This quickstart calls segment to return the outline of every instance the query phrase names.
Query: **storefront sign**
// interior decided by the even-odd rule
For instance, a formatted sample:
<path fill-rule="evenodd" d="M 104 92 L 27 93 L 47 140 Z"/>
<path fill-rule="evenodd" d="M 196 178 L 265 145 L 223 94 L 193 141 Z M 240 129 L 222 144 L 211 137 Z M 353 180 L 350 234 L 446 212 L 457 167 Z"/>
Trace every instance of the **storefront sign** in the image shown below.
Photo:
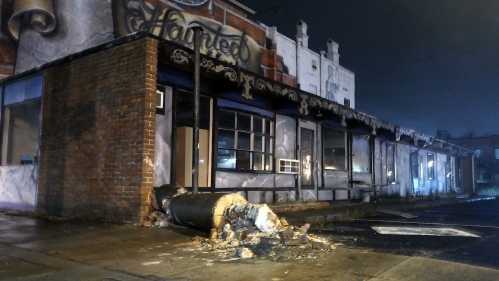
<path fill-rule="evenodd" d="M 229 63 L 237 65 L 250 70 L 258 72 L 260 65 L 260 48 L 259 44 L 245 33 L 230 26 L 221 24 L 213 19 L 188 13 L 160 4 L 153 4 L 143 0 L 114 0 L 113 5 L 113 12 L 115 19 L 115 29 L 117 34 L 121 36 L 140 31 L 146 31 L 165 39 L 173 41 L 192 48 L 193 42 L 193 32 L 192 27 L 197 26 L 201 26 L 203 30 L 201 50 L 202 53 Z"/>

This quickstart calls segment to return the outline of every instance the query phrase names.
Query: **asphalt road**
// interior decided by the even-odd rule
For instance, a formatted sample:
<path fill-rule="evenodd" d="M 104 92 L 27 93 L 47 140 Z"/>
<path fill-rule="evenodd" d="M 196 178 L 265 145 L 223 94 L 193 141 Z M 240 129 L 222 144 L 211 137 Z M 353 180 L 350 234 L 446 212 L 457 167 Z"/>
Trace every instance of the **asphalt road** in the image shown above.
<path fill-rule="evenodd" d="M 411 256 L 422 256 L 499 269 L 499 199 L 472 202 L 441 207 L 419 211 L 409 212 L 419 217 L 412 219 L 405 219 L 401 217 L 390 215 L 380 215 L 346 223 L 334 223 L 320 229 L 320 233 L 332 235 L 335 240 L 344 244 L 350 248 L 364 248 L 382 252 L 386 252 Z M 450 227 L 470 232 L 479 235 L 481 238 L 467 237 L 414 236 L 398 235 L 385 235 L 379 234 L 372 229 L 373 226 L 397 226 L 425 228 L 429 227 L 444 228 Z"/>

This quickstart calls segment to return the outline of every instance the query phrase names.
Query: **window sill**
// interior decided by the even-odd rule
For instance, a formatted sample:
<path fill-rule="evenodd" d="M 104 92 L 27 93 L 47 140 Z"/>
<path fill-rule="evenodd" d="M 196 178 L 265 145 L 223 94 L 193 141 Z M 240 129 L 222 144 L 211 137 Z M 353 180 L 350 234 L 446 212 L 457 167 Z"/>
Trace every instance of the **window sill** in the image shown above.
<path fill-rule="evenodd" d="M 273 171 L 257 171 L 247 170 L 229 169 L 217 168 L 216 171 L 234 173 L 254 174 L 270 175 L 276 173 Z"/>

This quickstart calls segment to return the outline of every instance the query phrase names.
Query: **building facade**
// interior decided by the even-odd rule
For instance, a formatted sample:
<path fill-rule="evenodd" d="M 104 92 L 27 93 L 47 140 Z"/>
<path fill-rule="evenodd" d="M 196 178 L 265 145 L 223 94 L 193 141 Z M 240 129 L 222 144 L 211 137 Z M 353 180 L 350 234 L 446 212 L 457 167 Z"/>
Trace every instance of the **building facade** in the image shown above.
<path fill-rule="evenodd" d="M 478 187 L 485 188 L 495 188 L 499 186 L 499 135 L 491 135 L 489 136 L 473 136 L 449 139 L 449 141 L 460 145 L 474 151 L 476 162 L 476 180 Z"/>
<path fill-rule="evenodd" d="M 98 218 L 114 221 L 138 221 L 148 213 L 150 193 L 156 186 L 192 186 L 193 76 L 192 25 L 203 26 L 201 70 L 199 185 L 202 192 L 240 192 L 252 202 L 329 201 L 359 199 L 367 195 L 401 197 L 429 196 L 468 192 L 473 184 L 464 164 L 470 162 L 468 149 L 400 127 L 355 110 L 355 79 L 353 74 L 339 65 L 338 44 L 328 41 L 328 52 L 317 55 L 308 49 L 306 23 L 298 24 L 293 56 L 293 41 L 270 28 L 251 20 L 253 11 L 236 1 L 155 1 L 117 0 L 112 1 L 81 1 L 78 5 L 110 4 L 98 12 L 112 15 L 112 20 L 95 21 L 87 14 L 90 24 L 84 33 L 73 34 L 78 25 L 65 23 L 76 13 L 88 13 L 85 7 L 66 7 L 68 12 L 49 5 L 44 7 L 59 14 L 44 13 L 47 30 L 30 29 L 29 21 L 19 22 L 19 28 L 31 31 L 17 34 L 17 58 L 28 69 L 1 81 L 1 125 L 0 207 L 36 211 L 51 215 Z M 33 44 L 54 44 L 62 49 L 54 55 L 41 56 L 37 48 L 31 52 L 38 59 L 43 58 L 46 63 L 33 59 L 19 46 Z M 79 38 L 95 34 L 96 40 L 78 44 Z M 50 30 L 51 14 L 61 26 Z M 55 39 L 64 28 L 68 37 Z M 16 38 L 15 29 L 10 31 L 11 38 Z"/>
<path fill-rule="evenodd" d="M 301 90 L 308 92 L 355 109 L 355 77 L 354 73 L 341 66 L 339 62 L 340 57 L 339 50 L 339 44 L 330 39 L 326 45 L 328 51 L 315 52 L 308 47 L 309 36 L 307 23 L 299 21 L 297 25 L 297 31 L 296 38 L 292 39 L 278 32 L 277 27 L 267 27 L 267 35 L 271 40 L 276 49 L 278 55 L 283 58 L 283 62 L 289 74 L 295 77 Z"/>

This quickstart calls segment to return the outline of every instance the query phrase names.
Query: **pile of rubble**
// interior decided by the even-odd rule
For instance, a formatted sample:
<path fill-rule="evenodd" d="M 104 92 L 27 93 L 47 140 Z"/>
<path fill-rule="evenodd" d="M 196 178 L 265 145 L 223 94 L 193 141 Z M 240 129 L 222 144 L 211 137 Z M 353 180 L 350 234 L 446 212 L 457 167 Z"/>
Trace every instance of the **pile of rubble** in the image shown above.
<path fill-rule="evenodd" d="M 257 257 L 263 257 L 275 260 L 285 260 L 314 259 L 318 257 L 318 253 L 324 253 L 336 248 L 327 239 L 308 233 L 311 224 L 306 224 L 300 227 L 291 226 L 284 218 L 280 218 L 265 204 L 252 204 L 244 200 L 236 200 L 232 197 L 227 200 L 219 200 L 232 203 L 217 203 L 215 207 L 215 213 L 221 214 L 221 218 L 212 219 L 216 222 L 211 230 L 209 238 L 196 238 L 197 249 L 205 253 L 209 252 L 217 254 L 221 260 L 240 259 L 247 259 Z M 163 200 L 162 205 L 163 212 L 154 212 L 150 218 L 150 225 L 157 227 L 167 227 L 172 225 L 175 220 L 170 207 L 170 200 Z M 219 212 L 221 205 L 223 210 Z"/>
<path fill-rule="evenodd" d="M 210 238 L 201 240 L 201 246 L 202 250 L 210 250 L 218 253 L 221 258 L 235 258 L 246 259 L 256 257 L 266 257 L 277 260 L 316 258 L 316 252 L 326 252 L 334 249 L 334 246 L 326 239 L 308 233 L 310 226 L 308 223 L 301 227 L 296 227 L 289 225 L 285 219 L 281 219 L 265 204 L 260 205 L 248 203 L 244 204 L 236 204 L 226 209 L 225 214 L 225 223 L 221 230 L 213 229 Z"/>

